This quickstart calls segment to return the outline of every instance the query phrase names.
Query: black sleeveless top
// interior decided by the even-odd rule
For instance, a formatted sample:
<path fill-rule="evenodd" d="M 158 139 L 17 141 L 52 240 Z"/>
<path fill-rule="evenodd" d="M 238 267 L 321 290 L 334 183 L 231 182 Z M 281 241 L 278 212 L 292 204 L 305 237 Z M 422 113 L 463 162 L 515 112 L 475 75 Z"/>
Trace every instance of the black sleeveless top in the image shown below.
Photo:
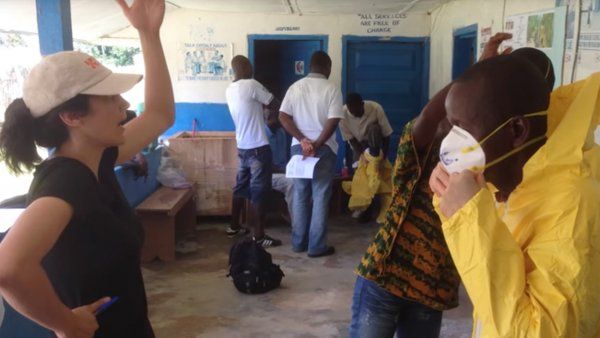
<path fill-rule="evenodd" d="M 140 257 L 142 240 L 142 227 L 125 199 L 114 173 L 114 167 L 118 154 L 118 147 L 105 149 L 99 166 L 98 180 L 89 168 L 77 160 L 61 157 L 53 158 L 45 161 L 37 167 L 28 196 L 28 204 L 41 197 L 55 197 L 63 200 L 72 206 L 74 213 L 69 223 L 41 263 L 59 297 L 66 306 L 73 308 L 89 304 L 105 296 L 113 297 L 118 296 L 119 300 L 97 317 L 100 326 L 94 337 L 137 337 L 155 337 L 147 316 L 147 304 L 140 264 Z"/>

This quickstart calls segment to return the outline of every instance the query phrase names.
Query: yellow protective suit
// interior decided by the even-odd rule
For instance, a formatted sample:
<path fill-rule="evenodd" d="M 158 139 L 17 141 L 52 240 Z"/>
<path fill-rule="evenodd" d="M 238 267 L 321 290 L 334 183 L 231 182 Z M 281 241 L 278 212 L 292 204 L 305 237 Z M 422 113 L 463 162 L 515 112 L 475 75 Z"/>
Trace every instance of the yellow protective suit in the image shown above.
<path fill-rule="evenodd" d="M 383 159 L 383 155 L 375 157 L 366 152 L 360 156 L 358 167 L 351 182 L 343 182 L 342 187 L 345 192 L 350 195 L 349 204 L 348 206 L 350 210 L 364 210 L 369 207 L 375 195 L 381 195 L 381 207 L 377 219 L 377 223 L 383 223 L 388 208 L 391 202 L 391 193 L 392 189 L 391 176 L 392 166 L 388 159 Z"/>
<path fill-rule="evenodd" d="M 474 307 L 474 337 L 600 337 L 600 147 L 594 143 L 593 134 L 599 121 L 600 111 L 600 72 L 583 81 L 553 91 L 548 115 L 548 141 L 523 167 L 523 180 L 502 207 L 497 210 L 494 197 L 488 189 L 483 189 L 449 220 L 442 217 L 444 235 L 454 261 Z"/>

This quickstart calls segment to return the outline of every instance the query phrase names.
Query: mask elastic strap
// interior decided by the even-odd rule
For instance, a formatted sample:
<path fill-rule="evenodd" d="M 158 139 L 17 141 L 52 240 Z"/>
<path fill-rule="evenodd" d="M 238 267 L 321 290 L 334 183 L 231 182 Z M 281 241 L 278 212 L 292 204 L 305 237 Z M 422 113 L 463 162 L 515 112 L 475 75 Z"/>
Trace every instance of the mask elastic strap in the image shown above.
<path fill-rule="evenodd" d="M 544 79 L 548 80 L 547 79 L 550 71 L 551 66 L 551 62 L 548 58 L 547 61 L 547 68 L 546 73 L 544 77 Z"/>
<path fill-rule="evenodd" d="M 545 139 L 546 137 L 547 136 L 543 135 L 532 139 L 521 146 L 510 151 L 504 155 L 488 163 L 483 167 L 485 168 L 477 168 L 480 169 L 486 169 L 502 161 L 520 151 L 536 143 Z"/>
<path fill-rule="evenodd" d="M 509 123 L 516 117 L 512 117 L 498 127 L 480 141 L 479 140 L 478 145 L 468 147 L 462 150 L 463 153 L 467 153 L 472 151 L 478 147 L 479 147 L 495 134 Z M 547 111 L 539 111 L 541 112 L 537 112 L 523 115 L 523 117 L 528 117 L 543 116 L 547 115 Z"/>

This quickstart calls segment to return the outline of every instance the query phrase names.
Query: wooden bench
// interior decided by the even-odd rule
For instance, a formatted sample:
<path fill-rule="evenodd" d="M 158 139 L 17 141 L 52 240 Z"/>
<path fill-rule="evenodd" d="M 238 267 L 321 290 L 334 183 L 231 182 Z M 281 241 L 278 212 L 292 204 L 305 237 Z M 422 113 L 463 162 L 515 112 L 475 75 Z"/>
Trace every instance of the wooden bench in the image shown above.
<path fill-rule="evenodd" d="M 160 259 L 167 262 L 175 260 L 175 236 L 176 226 L 179 230 L 190 232 L 194 229 L 196 217 L 196 213 L 194 199 L 194 192 L 192 188 L 182 189 L 174 189 L 166 187 L 161 187 L 143 201 L 135 210 L 143 225 L 145 233 L 145 239 L 141 256 L 142 262 L 149 262 L 158 257 Z"/>

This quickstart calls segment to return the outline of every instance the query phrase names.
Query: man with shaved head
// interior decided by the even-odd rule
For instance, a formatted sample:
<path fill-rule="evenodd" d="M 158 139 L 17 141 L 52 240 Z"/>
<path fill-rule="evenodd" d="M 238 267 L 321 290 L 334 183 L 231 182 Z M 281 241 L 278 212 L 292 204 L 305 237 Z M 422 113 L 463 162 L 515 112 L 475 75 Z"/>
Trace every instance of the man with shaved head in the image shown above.
<path fill-rule="evenodd" d="M 600 263 L 600 207 L 600 187 L 599 176 L 600 150 L 593 139 L 600 87 L 600 74 L 594 75 L 587 80 L 558 89 L 551 94 L 552 69 L 540 54 L 531 50 L 516 51 L 510 55 L 497 57 L 476 64 L 453 83 L 445 102 L 447 119 L 454 126 L 441 144 L 440 163 L 431 175 L 430 185 L 436 196 L 434 203 L 442 222 L 443 233 L 454 262 L 474 306 L 474 337 L 597 337 L 600 333 L 600 271 L 597 267 Z"/>
<path fill-rule="evenodd" d="M 239 234 L 244 234 L 248 231 L 240 226 L 240 217 L 246 199 L 250 200 L 250 206 L 248 214 L 248 222 L 256 241 L 264 247 L 268 247 L 281 245 L 281 241 L 264 234 L 264 201 L 271 189 L 272 179 L 272 155 L 265 129 L 263 107 L 267 105 L 270 110 L 278 110 L 279 102 L 274 96 L 257 81 L 252 78 L 253 70 L 250 62 L 245 56 L 239 55 L 232 59 L 232 67 L 235 75 L 234 82 L 227 87 L 226 95 L 228 106 L 235 125 L 237 146 L 240 163 L 233 192 L 231 224 L 226 232 L 231 238 Z"/>

